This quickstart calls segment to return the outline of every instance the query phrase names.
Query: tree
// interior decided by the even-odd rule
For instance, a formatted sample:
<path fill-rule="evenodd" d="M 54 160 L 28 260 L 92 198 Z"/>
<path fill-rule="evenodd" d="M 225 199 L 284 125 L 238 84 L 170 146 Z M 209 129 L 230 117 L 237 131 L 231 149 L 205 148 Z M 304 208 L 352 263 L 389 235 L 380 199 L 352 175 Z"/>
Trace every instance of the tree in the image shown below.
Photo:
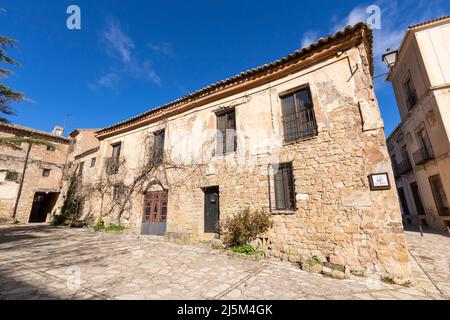
<path fill-rule="evenodd" d="M 15 91 L 11 88 L 0 82 L 0 112 L 6 115 L 12 115 L 13 111 L 9 104 L 12 102 L 18 102 L 24 99 L 24 94 Z M 0 36 L 0 63 L 6 63 L 15 66 L 19 66 L 18 62 L 6 55 L 6 49 L 15 47 L 15 40 L 12 39 L 5 36 Z M 0 67 L 0 78 L 6 79 L 13 72 L 3 67 Z M 8 121 L 4 116 L 0 116 L 0 121 Z"/>

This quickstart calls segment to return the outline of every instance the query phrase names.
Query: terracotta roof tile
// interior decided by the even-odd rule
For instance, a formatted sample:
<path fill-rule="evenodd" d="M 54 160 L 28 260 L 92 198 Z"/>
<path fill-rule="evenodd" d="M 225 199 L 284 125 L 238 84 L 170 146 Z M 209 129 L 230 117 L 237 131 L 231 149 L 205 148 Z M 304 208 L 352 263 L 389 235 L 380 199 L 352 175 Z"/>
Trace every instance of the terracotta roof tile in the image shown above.
<path fill-rule="evenodd" d="M 450 19 L 450 15 L 445 15 L 447 16 L 443 16 L 430 20 L 429 20 L 412 25 L 409 26 L 408 29 L 411 29 L 423 26 L 437 22 L 444 21 L 442 20 Z"/>
<path fill-rule="evenodd" d="M 6 122 L 0 122 L 0 130 L 2 130 L 14 132 L 19 132 L 24 133 L 31 136 L 40 136 L 46 138 L 67 142 L 71 141 L 70 140 L 64 137 L 55 135 L 51 133 L 23 126 Z"/>
<path fill-rule="evenodd" d="M 97 131 L 97 135 L 105 134 L 138 122 L 151 115 L 156 114 L 173 107 L 186 103 L 191 102 L 222 89 L 247 81 L 252 77 L 257 76 L 276 68 L 284 65 L 318 51 L 325 45 L 329 43 L 355 33 L 362 30 L 366 30 L 366 36 L 369 43 L 368 51 L 370 67 L 372 76 L 374 69 L 373 65 L 372 36 L 372 30 L 364 23 L 359 23 L 353 26 L 348 26 L 344 29 L 332 35 L 322 38 L 306 47 L 296 51 L 276 61 L 245 71 L 226 79 L 207 86 L 199 90 L 168 103 L 157 107 L 131 118 L 107 127 Z"/>

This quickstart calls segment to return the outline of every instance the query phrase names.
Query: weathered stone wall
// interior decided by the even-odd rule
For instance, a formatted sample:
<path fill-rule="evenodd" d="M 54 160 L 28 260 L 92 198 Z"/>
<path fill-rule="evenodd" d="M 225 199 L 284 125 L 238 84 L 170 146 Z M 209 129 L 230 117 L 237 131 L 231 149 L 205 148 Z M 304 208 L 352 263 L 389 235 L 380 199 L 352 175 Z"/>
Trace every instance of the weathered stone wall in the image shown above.
<path fill-rule="evenodd" d="M 273 199 L 273 183 L 269 165 L 292 161 L 294 170 L 297 210 L 290 212 L 271 212 L 276 225 L 266 236 L 265 247 L 272 255 L 291 260 L 316 256 L 357 271 L 378 271 L 401 277 L 409 276 L 408 260 L 395 188 L 384 191 L 370 191 L 368 174 L 388 172 L 390 179 L 394 181 L 377 103 L 374 92 L 365 49 L 362 45 L 271 82 L 235 95 L 197 107 L 193 110 L 169 118 L 164 121 L 102 139 L 98 157 L 104 159 L 111 156 L 112 144 L 122 142 L 123 167 L 115 179 L 129 185 L 141 170 L 146 156 L 143 137 L 162 128 L 166 130 L 166 156 L 169 161 L 157 176 L 169 190 L 167 237 L 174 240 L 193 241 L 209 239 L 215 235 L 204 234 L 204 196 L 202 187 L 220 186 L 220 219 L 224 220 L 231 215 L 246 208 L 270 210 Z M 319 133 L 317 137 L 283 146 L 280 94 L 309 84 L 312 95 Z M 236 153 L 225 156 L 216 156 L 215 151 L 216 110 L 235 107 L 237 128 L 238 148 Z M 122 222 L 139 233 L 143 211 L 143 192 L 134 193 L 127 208 L 122 215 Z M 101 207 L 103 216 L 107 216 L 111 205 L 111 192 L 104 197 Z M 115 220 L 111 213 L 108 219 Z"/>
<path fill-rule="evenodd" d="M 68 143 L 64 143 L 50 139 L 47 141 L 55 145 L 56 151 L 51 151 L 47 150 L 47 146 L 43 145 L 33 144 L 30 151 L 29 159 L 23 183 L 22 193 L 18 205 L 16 219 L 24 223 L 28 222 L 33 202 L 34 196 L 36 192 L 59 192 L 62 180 L 62 172 L 67 156 Z M 2 170 L 0 181 L 0 215 L 8 219 L 12 217 L 14 205 L 16 200 L 19 188 L 19 181 L 22 177 L 22 172 L 28 147 L 28 143 L 23 142 L 20 146 L 20 150 L 16 150 L 5 146 L 0 146 L 0 170 Z M 6 170 L 14 171 L 19 173 L 19 180 L 16 182 L 5 181 Z M 42 177 L 43 168 L 51 170 L 49 177 Z M 4 137 L 13 137 L 14 135 L 8 132 L 0 132 L 0 135 Z"/>
<path fill-rule="evenodd" d="M 445 19 L 441 21 L 411 30 L 407 33 L 399 53 L 399 57 L 395 67 L 389 75 L 389 79 L 392 83 L 402 121 L 400 127 L 403 132 L 407 150 L 415 171 L 406 176 L 397 179 L 398 187 L 403 187 L 407 199 L 407 203 L 411 216 L 406 218 L 414 224 L 422 224 L 438 230 L 445 230 L 450 224 L 450 215 L 439 215 L 429 181 L 429 177 L 439 174 L 447 199 L 450 199 L 450 95 L 448 71 L 450 67 L 449 50 L 445 40 L 450 33 L 450 19 Z M 413 155 L 422 147 L 417 133 L 419 129 L 424 129 L 431 145 L 432 160 L 419 165 L 414 165 Z M 410 182 L 417 182 L 425 214 L 417 215 L 414 199 L 410 189 Z M 416 91 L 417 102 L 413 109 L 409 107 L 404 82 L 410 78 Z M 389 139 L 394 149 L 398 143 L 393 139 Z"/>

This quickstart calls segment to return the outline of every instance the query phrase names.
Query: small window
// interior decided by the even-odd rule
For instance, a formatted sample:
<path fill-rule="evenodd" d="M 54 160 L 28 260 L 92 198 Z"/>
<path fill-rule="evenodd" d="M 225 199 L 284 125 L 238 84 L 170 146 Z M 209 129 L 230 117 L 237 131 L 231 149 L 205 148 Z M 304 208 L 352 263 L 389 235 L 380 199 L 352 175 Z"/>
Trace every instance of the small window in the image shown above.
<path fill-rule="evenodd" d="M 117 184 L 113 186 L 113 199 L 114 201 L 119 200 L 122 194 L 123 190 L 123 185 L 121 184 Z"/>
<path fill-rule="evenodd" d="M 121 143 L 117 143 L 112 145 L 112 158 L 115 159 L 119 159 L 120 157 L 122 144 Z"/>
<path fill-rule="evenodd" d="M 165 135 L 165 131 L 163 130 L 156 133 L 155 132 L 154 139 L 153 159 L 153 162 L 157 164 L 162 162 L 164 157 L 164 151 Z"/>
<path fill-rule="evenodd" d="M 290 94 L 281 97 L 282 113 L 282 118 L 284 133 L 284 141 L 287 143 L 315 136 L 318 134 L 314 110 L 310 91 L 309 87 Z"/>
<path fill-rule="evenodd" d="M 447 197 L 440 178 L 440 175 L 436 175 L 431 177 L 430 176 L 429 180 L 431 187 L 436 206 L 438 210 L 438 214 L 442 216 L 446 216 L 450 215 L 450 211 L 448 199 Z"/>
<path fill-rule="evenodd" d="M 47 151 L 54 152 L 56 151 L 56 148 L 53 146 L 47 146 Z"/>
<path fill-rule="evenodd" d="M 294 180 L 293 176 L 292 165 L 291 163 L 286 163 L 273 166 L 274 170 L 274 182 L 275 194 L 276 210 L 296 210 Z"/>
<path fill-rule="evenodd" d="M 418 101 L 418 100 L 415 88 L 411 78 L 409 78 L 405 81 L 404 86 L 407 99 L 407 103 L 408 109 L 409 110 L 413 109 L 416 105 Z"/>
<path fill-rule="evenodd" d="M 229 153 L 235 152 L 237 149 L 236 123 L 236 122 L 235 109 L 222 113 L 217 114 L 217 155 L 223 155 Z"/>
<path fill-rule="evenodd" d="M 20 175 L 16 172 L 12 171 L 7 171 L 5 179 L 7 181 L 17 181 L 19 176 Z"/>
<path fill-rule="evenodd" d="M 95 157 L 91 159 L 91 163 L 90 167 L 94 167 L 96 163 L 96 157 Z"/>
<path fill-rule="evenodd" d="M 50 171 L 52 170 L 48 169 L 43 169 L 42 176 L 45 177 L 49 177 L 50 175 Z"/>
<path fill-rule="evenodd" d="M 84 170 L 84 162 L 81 162 L 79 166 L 79 175 L 82 175 Z"/>

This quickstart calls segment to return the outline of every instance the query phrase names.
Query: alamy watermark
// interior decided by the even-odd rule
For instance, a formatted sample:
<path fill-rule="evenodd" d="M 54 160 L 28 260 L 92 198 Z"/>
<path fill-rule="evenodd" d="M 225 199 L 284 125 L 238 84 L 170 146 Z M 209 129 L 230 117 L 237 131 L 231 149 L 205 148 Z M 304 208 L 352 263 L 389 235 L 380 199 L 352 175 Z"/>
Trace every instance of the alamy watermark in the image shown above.
<path fill-rule="evenodd" d="M 81 30 L 81 10 L 79 6 L 77 5 L 71 5 L 67 8 L 66 12 L 69 16 L 66 21 L 66 25 L 69 30 Z"/>
<path fill-rule="evenodd" d="M 381 30 L 381 10 L 379 6 L 377 5 L 371 5 L 367 7 L 366 12 L 368 16 L 366 23 L 373 29 Z"/>

